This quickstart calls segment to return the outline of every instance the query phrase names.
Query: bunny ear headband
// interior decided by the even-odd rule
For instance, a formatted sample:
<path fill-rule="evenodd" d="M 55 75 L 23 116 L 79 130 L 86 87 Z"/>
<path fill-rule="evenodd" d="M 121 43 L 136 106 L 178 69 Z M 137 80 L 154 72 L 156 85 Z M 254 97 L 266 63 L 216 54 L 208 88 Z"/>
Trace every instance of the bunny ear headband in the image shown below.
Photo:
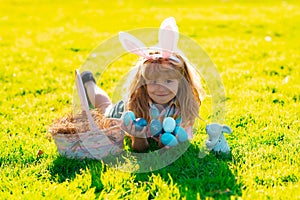
<path fill-rule="evenodd" d="M 160 26 L 158 39 L 159 43 L 159 48 L 161 52 L 160 54 L 149 54 L 148 49 L 143 43 L 132 35 L 128 33 L 124 32 L 120 32 L 119 35 L 119 39 L 124 49 L 130 52 L 140 56 L 147 60 L 149 59 L 162 58 L 168 58 L 176 62 L 180 62 L 180 60 L 176 57 L 172 55 L 172 54 L 177 47 L 178 40 L 179 38 L 178 27 L 177 27 L 175 19 L 172 17 L 165 19 Z M 155 49 L 157 50 L 157 46 Z M 154 49 L 153 46 L 152 49 Z"/>

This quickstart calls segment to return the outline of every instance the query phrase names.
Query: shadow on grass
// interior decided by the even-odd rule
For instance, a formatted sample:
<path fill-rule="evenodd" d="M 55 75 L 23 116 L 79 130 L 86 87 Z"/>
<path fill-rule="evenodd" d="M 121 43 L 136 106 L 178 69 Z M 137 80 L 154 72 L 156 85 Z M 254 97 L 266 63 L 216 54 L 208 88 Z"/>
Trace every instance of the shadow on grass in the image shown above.
<path fill-rule="evenodd" d="M 230 199 L 230 196 L 241 196 L 241 189 L 242 185 L 237 183 L 235 175 L 231 171 L 227 165 L 233 161 L 231 155 L 211 153 L 207 153 L 205 156 L 199 157 L 199 153 L 202 151 L 197 145 L 190 144 L 184 154 L 177 159 L 176 161 L 165 167 L 157 170 L 144 173 L 132 173 L 134 178 L 134 182 L 149 184 L 149 180 L 153 175 L 161 177 L 165 182 L 176 184 L 179 189 L 181 197 L 186 197 L 186 199 L 197 199 L 200 195 L 201 199 L 211 197 L 219 199 Z M 92 160 L 88 159 L 82 160 L 69 159 L 64 157 L 59 157 L 53 162 L 53 166 L 50 170 L 53 181 L 62 182 L 75 179 L 76 175 L 82 173 L 79 171 L 87 169 L 91 175 L 91 187 L 95 188 L 96 195 L 99 195 L 103 189 L 103 186 L 101 178 L 101 173 L 105 173 L 106 169 L 106 165 L 96 160 Z M 128 160 L 124 160 L 119 157 L 118 164 L 119 166 L 128 165 Z M 149 195 L 149 199 L 155 198 L 155 192 L 151 192 Z M 109 160 L 115 160 L 111 158 L 106 160 L 105 163 L 109 163 Z M 111 164 L 115 165 L 117 163 L 113 162 Z M 155 163 L 157 161 L 151 160 Z"/>
<path fill-rule="evenodd" d="M 203 157 L 198 157 L 202 150 L 198 147 L 194 145 L 190 145 L 187 151 L 178 159 L 173 163 L 162 169 L 153 172 L 136 174 L 136 181 L 146 182 L 152 174 L 161 176 L 164 181 L 169 183 L 173 181 L 179 188 L 181 197 L 186 197 L 186 199 L 197 199 L 200 195 L 201 199 L 211 197 L 219 199 L 230 199 L 230 196 L 242 196 L 241 184 L 236 183 L 236 178 L 229 168 L 228 163 L 232 162 L 232 156 L 225 154 L 218 154 L 211 152 Z"/>
<path fill-rule="evenodd" d="M 77 176 L 75 175 L 80 173 L 80 170 L 85 169 L 87 165 L 87 161 L 85 160 L 81 160 L 69 159 L 65 157 L 61 156 L 58 156 L 54 161 L 52 166 L 50 168 L 50 174 L 53 176 L 51 177 L 52 181 L 55 181 L 61 183 L 67 180 L 72 180 Z"/>
<path fill-rule="evenodd" d="M 71 181 L 75 179 L 77 174 L 81 174 L 82 169 L 83 170 L 88 170 L 91 176 L 91 182 L 89 187 L 91 188 L 95 188 L 95 194 L 98 196 L 103 189 L 103 186 L 100 174 L 104 172 L 102 171 L 105 171 L 105 165 L 101 162 L 97 160 L 87 159 L 81 160 L 75 159 L 71 159 L 61 156 L 59 156 L 53 163 L 52 167 L 50 168 L 51 180 L 55 182 L 62 183 L 66 181 Z"/>

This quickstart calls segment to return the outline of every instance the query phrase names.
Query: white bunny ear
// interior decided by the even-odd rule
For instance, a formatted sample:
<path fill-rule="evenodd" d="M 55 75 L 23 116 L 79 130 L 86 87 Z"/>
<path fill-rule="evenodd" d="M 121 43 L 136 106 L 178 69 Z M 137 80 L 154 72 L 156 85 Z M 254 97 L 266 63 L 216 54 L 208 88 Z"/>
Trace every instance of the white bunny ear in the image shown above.
<path fill-rule="evenodd" d="M 119 39 L 124 49 L 128 51 L 143 57 L 146 58 L 148 57 L 148 54 L 146 46 L 139 40 L 132 35 L 128 33 L 124 32 L 119 32 Z"/>
<path fill-rule="evenodd" d="M 162 23 L 160 27 L 159 34 L 159 45 L 162 49 L 162 56 L 165 57 L 169 57 L 172 51 L 174 51 L 177 47 L 178 39 L 179 37 L 178 28 L 175 21 L 174 17 L 170 17 L 170 18 L 165 19 Z"/>

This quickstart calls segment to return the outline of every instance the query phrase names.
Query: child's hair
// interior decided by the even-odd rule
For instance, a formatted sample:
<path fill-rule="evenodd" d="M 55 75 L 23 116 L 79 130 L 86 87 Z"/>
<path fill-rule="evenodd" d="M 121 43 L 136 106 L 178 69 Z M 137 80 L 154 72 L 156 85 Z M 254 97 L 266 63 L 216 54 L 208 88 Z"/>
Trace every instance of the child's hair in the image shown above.
<path fill-rule="evenodd" d="M 149 96 L 147 92 L 146 80 L 153 80 L 158 78 L 163 77 L 167 79 L 176 79 L 179 81 L 178 90 L 175 99 L 175 103 L 176 107 L 180 109 L 183 124 L 193 122 L 197 116 L 199 118 L 199 110 L 204 92 L 203 88 L 201 86 L 200 80 L 196 73 L 191 71 L 192 67 L 188 65 L 180 55 L 175 53 L 169 58 L 162 58 L 160 57 L 152 59 L 148 59 L 138 63 L 137 67 L 137 71 L 129 87 L 129 98 L 127 104 L 127 109 L 133 111 L 137 117 L 142 117 L 149 121 L 150 119 L 149 112 Z"/>

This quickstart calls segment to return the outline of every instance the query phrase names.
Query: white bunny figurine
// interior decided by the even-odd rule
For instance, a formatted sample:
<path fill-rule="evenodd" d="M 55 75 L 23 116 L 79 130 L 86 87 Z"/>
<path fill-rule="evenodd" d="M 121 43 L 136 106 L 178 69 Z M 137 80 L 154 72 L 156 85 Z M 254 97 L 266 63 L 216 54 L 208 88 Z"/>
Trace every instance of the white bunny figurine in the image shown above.
<path fill-rule="evenodd" d="M 217 152 L 229 153 L 230 152 L 230 148 L 225 138 L 223 133 L 232 133 L 232 129 L 228 126 L 226 125 L 222 125 L 215 123 L 210 124 L 206 125 L 206 132 L 209 136 L 208 140 L 206 141 L 206 145 L 208 149 Z"/>

